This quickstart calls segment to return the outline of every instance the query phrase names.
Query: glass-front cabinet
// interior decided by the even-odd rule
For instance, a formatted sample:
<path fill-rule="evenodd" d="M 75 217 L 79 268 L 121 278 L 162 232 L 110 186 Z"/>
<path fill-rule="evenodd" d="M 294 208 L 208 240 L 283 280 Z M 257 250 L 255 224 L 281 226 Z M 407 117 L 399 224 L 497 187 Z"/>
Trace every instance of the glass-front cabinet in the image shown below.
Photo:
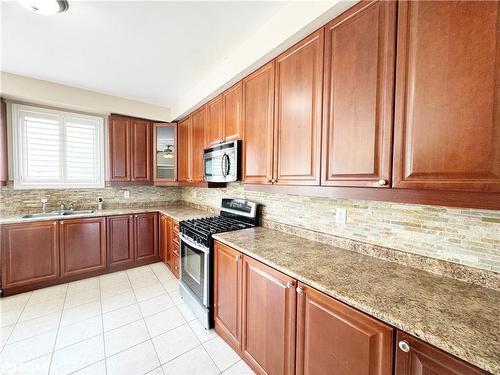
<path fill-rule="evenodd" d="M 154 185 L 167 185 L 175 183 L 177 180 L 177 125 L 174 123 L 155 123 L 154 126 L 154 172 Z"/>

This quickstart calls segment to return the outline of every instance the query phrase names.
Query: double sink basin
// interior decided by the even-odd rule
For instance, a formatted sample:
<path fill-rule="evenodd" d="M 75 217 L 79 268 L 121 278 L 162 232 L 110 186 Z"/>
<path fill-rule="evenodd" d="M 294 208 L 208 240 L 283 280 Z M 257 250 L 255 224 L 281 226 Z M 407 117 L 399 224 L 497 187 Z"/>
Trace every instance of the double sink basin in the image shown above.
<path fill-rule="evenodd" d="M 21 218 L 25 219 L 26 218 L 38 218 L 57 217 L 64 216 L 79 215 L 90 214 L 94 213 L 94 210 L 60 210 L 58 211 L 54 211 L 46 213 L 36 213 L 23 215 Z"/>

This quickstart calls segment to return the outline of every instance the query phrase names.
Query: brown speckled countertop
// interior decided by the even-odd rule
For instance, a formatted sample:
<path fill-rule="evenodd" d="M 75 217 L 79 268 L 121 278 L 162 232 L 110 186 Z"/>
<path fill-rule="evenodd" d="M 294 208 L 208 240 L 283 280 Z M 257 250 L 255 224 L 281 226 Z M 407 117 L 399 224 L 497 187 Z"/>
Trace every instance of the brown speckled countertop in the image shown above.
<path fill-rule="evenodd" d="M 135 214 L 150 212 L 159 212 L 169 216 L 175 220 L 179 221 L 209 216 L 214 215 L 208 211 L 197 209 L 191 207 L 176 205 L 166 205 L 166 206 L 147 208 L 128 208 L 110 209 L 96 210 L 95 212 L 88 214 L 61 216 L 57 216 L 38 218 L 22 218 L 23 214 L 4 216 L 0 217 L 0 224 L 6 224 L 25 223 L 41 221 L 66 220 L 77 218 L 87 218 L 107 216 Z"/>
<path fill-rule="evenodd" d="M 214 235 L 214 238 L 282 272 L 395 327 L 407 332 L 460 358 L 494 374 L 500 374 L 500 292 L 391 262 L 324 244 L 270 229 L 259 227 Z"/>

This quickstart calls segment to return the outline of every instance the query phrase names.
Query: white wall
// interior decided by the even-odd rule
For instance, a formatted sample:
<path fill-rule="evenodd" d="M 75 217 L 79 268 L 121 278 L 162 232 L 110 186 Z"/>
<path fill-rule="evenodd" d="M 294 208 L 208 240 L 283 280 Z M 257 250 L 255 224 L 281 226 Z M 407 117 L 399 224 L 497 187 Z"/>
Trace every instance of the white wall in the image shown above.
<path fill-rule="evenodd" d="M 73 87 L 4 72 L 0 72 L 0 90 L 1 96 L 9 100 L 41 105 L 43 106 L 101 115 L 107 115 L 111 113 L 116 113 L 159 121 L 168 121 L 170 117 L 170 112 L 168 108 L 136 101 L 83 89 Z"/>

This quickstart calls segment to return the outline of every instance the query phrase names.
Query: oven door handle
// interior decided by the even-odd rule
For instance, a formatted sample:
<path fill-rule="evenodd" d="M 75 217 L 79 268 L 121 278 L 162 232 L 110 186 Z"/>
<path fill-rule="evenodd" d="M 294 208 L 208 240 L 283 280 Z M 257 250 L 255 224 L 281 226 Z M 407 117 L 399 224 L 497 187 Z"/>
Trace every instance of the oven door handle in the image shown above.
<path fill-rule="evenodd" d="M 179 236 L 181 240 L 191 247 L 192 247 L 206 254 L 208 254 L 210 249 L 193 241 L 180 232 L 179 235 Z"/>

